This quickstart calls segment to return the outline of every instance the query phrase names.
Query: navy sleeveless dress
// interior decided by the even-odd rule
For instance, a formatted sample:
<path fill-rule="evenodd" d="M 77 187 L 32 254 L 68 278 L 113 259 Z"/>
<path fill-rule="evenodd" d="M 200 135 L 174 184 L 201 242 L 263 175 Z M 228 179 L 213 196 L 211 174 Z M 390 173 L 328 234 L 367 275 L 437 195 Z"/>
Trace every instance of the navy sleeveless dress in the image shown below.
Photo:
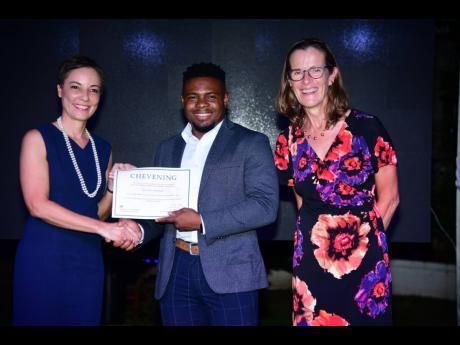
<path fill-rule="evenodd" d="M 24 233 L 17 249 L 14 273 L 13 294 L 13 325 L 100 325 L 103 297 L 104 269 L 102 253 L 102 239 L 99 235 L 60 228 L 30 216 L 27 221 Z M 47 124 L 38 128 L 45 142 L 49 172 L 49 199 L 72 211 L 93 218 L 97 218 L 98 204 L 104 193 L 106 181 L 105 176 L 111 149 L 110 144 L 93 134 L 101 166 L 102 184 L 95 198 L 90 198 L 83 193 L 75 170 L 66 147 L 62 133 L 53 124 Z M 73 150 L 89 192 L 95 191 L 97 177 L 92 147 L 89 141 L 83 150 L 69 138 Z"/>

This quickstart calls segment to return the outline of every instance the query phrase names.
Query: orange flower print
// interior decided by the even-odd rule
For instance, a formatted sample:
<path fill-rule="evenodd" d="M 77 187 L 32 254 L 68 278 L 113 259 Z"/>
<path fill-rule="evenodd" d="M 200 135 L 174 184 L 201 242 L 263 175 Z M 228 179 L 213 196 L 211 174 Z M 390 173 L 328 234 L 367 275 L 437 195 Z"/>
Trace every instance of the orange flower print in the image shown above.
<path fill-rule="evenodd" d="M 296 276 L 292 277 L 293 301 L 293 326 L 346 326 L 350 324 L 343 318 L 338 315 L 321 310 L 320 309 L 319 314 L 315 318 L 314 312 L 317 302 L 308 288 L 307 284 Z"/>
<path fill-rule="evenodd" d="M 361 219 L 349 213 L 336 216 L 321 214 L 318 219 L 312 230 L 310 241 L 318 247 L 314 252 L 314 256 L 321 267 L 338 279 L 354 270 L 358 268 L 368 249 L 368 244 L 369 240 L 367 236 L 371 228 L 368 222 L 361 223 Z"/>
<path fill-rule="evenodd" d="M 277 156 L 275 156 L 275 165 L 279 170 L 283 171 L 288 169 L 288 161 L 281 157 Z"/>
<path fill-rule="evenodd" d="M 296 276 L 292 277 L 293 301 L 293 325 L 296 326 L 307 325 L 313 318 L 313 314 L 316 304 L 316 299 L 312 295 L 308 288 L 307 284 Z"/>
<path fill-rule="evenodd" d="M 329 182 L 335 179 L 336 177 L 330 169 L 329 166 L 328 166 L 321 164 L 313 167 L 316 168 L 316 173 L 317 177 L 319 180 L 323 180 L 327 182 Z"/>
<path fill-rule="evenodd" d="M 289 153 L 287 145 L 287 141 L 286 137 L 282 134 L 281 133 L 278 137 L 277 142 L 275 148 L 275 156 L 274 154 L 275 166 L 280 170 L 288 170 Z"/>
<path fill-rule="evenodd" d="M 304 134 L 304 133 L 301 128 L 296 127 L 298 128 L 292 129 L 291 127 L 292 132 L 292 136 L 293 138 L 292 142 L 298 143 L 299 144 L 303 143 L 305 139 Z"/>
<path fill-rule="evenodd" d="M 300 170 L 304 170 L 306 166 L 307 162 L 307 157 L 305 156 L 303 156 L 299 159 L 298 164 L 298 169 Z"/>
<path fill-rule="evenodd" d="M 390 287 L 392 279 L 390 271 L 387 265 L 382 260 L 376 263 L 375 269 L 366 274 L 362 279 L 360 284 L 359 289 L 354 298 L 361 313 L 362 313 L 375 319 L 379 315 L 384 313 L 390 303 Z"/>
<path fill-rule="evenodd" d="M 384 253 L 383 257 L 383 261 L 384 261 L 386 267 L 390 266 L 389 265 L 389 260 L 388 253 Z"/>
<path fill-rule="evenodd" d="M 385 294 L 386 290 L 385 286 L 381 281 L 374 286 L 373 291 L 372 293 L 375 298 L 383 297 Z"/>
<path fill-rule="evenodd" d="M 293 143 L 295 144 L 291 144 L 289 147 L 289 151 L 290 150 L 292 156 L 296 156 L 297 154 L 297 143 Z"/>
<path fill-rule="evenodd" d="M 350 152 L 352 148 L 352 135 L 350 131 L 344 129 L 339 132 L 336 140 L 338 144 L 333 144 L 329 152 L 325 158 L 325 161 L 334 161 Z"/>
<path fill-rule="evenodd" d="M 304 138 L 304 134 L 302 130 L 298 128 L 294 128 L 290 127 L 289 133 L 290 137 L 290 142 L 289 149 L 291 153 L 293 156 L 297 155 L 297 145 L 303 143 L 305 139 Z"/>
<path fill-rule="evenodd" d="M 382 167 L 383 166 L 391 164 L 392 165 L 397 165 L 397 160 L 395 151 L 393 149 L 389 143 L 389 142 L 384 141 L 384 140 L 380 135 L 377 139 L 377 142 L 374 149 L 374 153 L 377 158 L 378 162 L 378 168 Z"/>
<path fill-rule="evenodd" d="M 356 189 L 352 187 L 347 184 L 340 182 L 337 187 L 338 191 L 343 195 L 351 195 L 355 194 Z"/>
<path fill-rule="evenodd" d="M 343 164 L 344 168 L 348 171 L 360 170 L 362 165 L 362 161 L 358 158 L 360 157 L 353 156 L 343 160 Z"/>
<path fill-rule="evenodd" d="M 380 216 L 378 212 L 378 210 L 374 204 L 374 209 L 369 212 L 369 218 L 371 222 L 374 229 L 376 229 L 377 232 L 378 230 L 378 222 L 377 220 Z"/>
<path fill-rule="evenodd" d="M 287 140 L 283 133 L 278 136 L 278 138 L 276 148 L 276 150 L 277 154 L 283 157 L 287 158 L 288 154 Z"/>
<path fill-rule="evenodd" d="M 311 326 L 348 326 L 349 324 L 345 319 L 333 313 L 328 313 L 324 310 L 320 310 L 318 316 L 313 319 L 310 323 Z"/>

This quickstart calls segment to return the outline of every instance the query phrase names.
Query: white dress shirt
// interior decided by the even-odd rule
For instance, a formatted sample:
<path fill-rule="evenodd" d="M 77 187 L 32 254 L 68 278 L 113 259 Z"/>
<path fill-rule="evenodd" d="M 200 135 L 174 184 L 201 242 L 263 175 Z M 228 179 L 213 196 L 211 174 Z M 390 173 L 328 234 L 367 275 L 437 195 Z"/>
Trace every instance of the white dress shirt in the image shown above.
<path fill-rule="evenodd" d="M 181 135 L 186 143 L 181 162 L 181 168 L 190 169 L 190 192 L 189 207 L 198 212 L 198 199 L 200 186 L 204 165 L 211 147 L 223 122 L 221 120 L 213 129 L 206 133 L 199 139 L 192 134 L 192 127 L 189 122 L 181 133 Z M 176 230 L 176 237 L 188 242 L 194 243 L 198 243 L 198 231 L 182 231 Z M 205 226 L 202 219 L 203 232 L 205 232 Z"/>

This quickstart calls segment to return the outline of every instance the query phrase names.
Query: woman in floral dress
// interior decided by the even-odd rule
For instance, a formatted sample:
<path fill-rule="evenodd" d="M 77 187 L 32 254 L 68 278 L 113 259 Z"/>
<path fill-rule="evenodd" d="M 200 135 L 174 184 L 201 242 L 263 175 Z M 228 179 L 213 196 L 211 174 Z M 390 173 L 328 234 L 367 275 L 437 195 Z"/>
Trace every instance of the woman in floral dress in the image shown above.
<path fill-rule="evenodd" d="M 386 230 L 399 202 L 396 155 L 390 137 L 377 117 L 350 107 L 335 58 L 326 44 L 318 39 L 305 39 L 291 46 L 285 61 L 277 103 L 278 112 L 290 119 L 290 126 L 278 136 L 275 151 L 275 163 L 278 169 L 281 183 L 292 186 L 298 209 L 294 241 L 292 288 L 293 292 L 293 325 L 391 325 L 391 276 L 389 264 Z"/>

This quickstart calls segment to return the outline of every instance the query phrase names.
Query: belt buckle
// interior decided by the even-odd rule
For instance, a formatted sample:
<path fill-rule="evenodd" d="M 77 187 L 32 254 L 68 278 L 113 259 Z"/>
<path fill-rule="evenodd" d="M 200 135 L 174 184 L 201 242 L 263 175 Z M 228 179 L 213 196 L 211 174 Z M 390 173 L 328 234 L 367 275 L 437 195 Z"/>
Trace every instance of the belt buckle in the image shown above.
<path fill-rule="evenodd" d="M 196 254 L 192 252 L 192 243 L 189 243 L 189 254 L 192 255 L 196 256 L 199 255 L 198 253 Z"/>

